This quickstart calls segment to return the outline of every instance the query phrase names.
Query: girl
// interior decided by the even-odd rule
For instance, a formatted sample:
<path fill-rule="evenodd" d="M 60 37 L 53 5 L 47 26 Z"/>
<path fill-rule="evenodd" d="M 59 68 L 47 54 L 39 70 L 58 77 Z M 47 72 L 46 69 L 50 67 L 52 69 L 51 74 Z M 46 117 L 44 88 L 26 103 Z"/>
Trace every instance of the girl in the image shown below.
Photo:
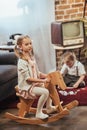
<path fill-rule="evenodd" d="M 85 77 L 86 72 L 84 67 L 82 63 L 77 60 L 75 54 L 71 52 L 65 52 L 63 56 L 63 61 L 64 63 L 62 67 L 61 72 L 63 74 L 64 78 L 64 80 L 67 86 L 70 87 L 76 88 L 80 87 L 84 87 L 85 85 L 84 79 Z"/>
<path fill-rule="evenodd" d="M 40 118 L 43 119 L 48 118 L 48 114 L 44 114 L 42 111 L 44 105 L 47 100 L 46 109 L 47 107 L 47 113 L 49 113 L 55 111 L 56 111 L 56 107 L 54 106 L 52 106 L 52 101 L 49 96 L 49 91 L 45 88 L 45 84 L 46 82 L 50 82 L 51 81 L 46 78 L 47 75 L 39 71 L 34 57 L 32 45 L 32 42 L 29 36 L 20 36 L 17 41 L 17 45 L 15 47 L 15 53 L 19 59 L 18 62 L 18 82 L 19 92 L 20 96 L 21 96 L 26 99 L 34 99 L 38 96 L 40 96 L 39 100 L 38 101 L 36 114 L 36 118 Z"/>

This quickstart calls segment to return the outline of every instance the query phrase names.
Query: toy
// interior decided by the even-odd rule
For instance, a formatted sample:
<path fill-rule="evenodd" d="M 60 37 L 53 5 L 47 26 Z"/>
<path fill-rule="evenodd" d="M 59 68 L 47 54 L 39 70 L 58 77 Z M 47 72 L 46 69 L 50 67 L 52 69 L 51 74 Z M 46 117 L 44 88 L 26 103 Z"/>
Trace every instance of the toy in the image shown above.
<path fill-rule="evenodd" d="M 34 101 L 33 99 L 23 99 L 22 96 L 21 98 L 18 93 L 18 88 L 16 85 L 16 95 L 19 96 L 19 97 L 20 101 L 21 102 L 17 104 L 17 108 L 19 109 L 18 111 L 18 115 L 15 115 L 7 112 L 6 111 L 5 116 L 8 118 L 17 122 L 24 124 L 44 124 L 48 123 L 53 122 L 60 119 L 61 117 L 62 119 L 65 115 L 69 114 L 69 110 L 73 108 L 78 105 L 78 101 L 76 100 L 75 100 L 64 106 L 61 105 L 63 104 L 61 104 L 59 96 L 55 86 L 58 85 L 59 88 L 60 86 L 60 89 L 65 90 L 67 88 L 63 80 L 62 76 L 59 71 L 56 71 L 48 74 L 48 78 L 52 79 L 51 80 L 49 84 L 48 82 L 46 85 L 47 90 L 48 89 L 50 93 L 50 98 L 51 96 L 54 105 L 59 107 L 56 109 L 58 109 L 56 113 L 54 113 L 50 114 L 49 118 L 45 119 L 39 119 L 31 116 L 34 114 L 30 114 L 33 113 L 37 112 L 36 111 L 36 108 L 33 108 L 32 105 Z M 29 114 L 30 116 L 31 117 L 26 117 L 27 112 L 28 113 L 31 113 Z M 43 111 L 46 112 L 45 108 L 44 107 Z"/>

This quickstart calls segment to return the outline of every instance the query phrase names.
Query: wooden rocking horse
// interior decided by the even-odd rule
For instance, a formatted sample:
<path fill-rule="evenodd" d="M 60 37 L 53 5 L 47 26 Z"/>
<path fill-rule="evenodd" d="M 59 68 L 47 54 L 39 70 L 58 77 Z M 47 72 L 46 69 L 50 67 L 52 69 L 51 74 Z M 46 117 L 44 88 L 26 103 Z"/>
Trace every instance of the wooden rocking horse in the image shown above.
<path fill-rule="evenodd" d="M 61 117 L 62 119 L 65 115 L 69 114 L 69 110 L 73 108 L 78 105 L 78 101 L 76 100 L 75 100 L 64 106 L 62 106 L 58 93 L 56 89 L 56 85 L 59 85 L 57 86 L 61 88 L 59 89 L 65 90 L 66 88 L 66 86 L 64 82 L 61 74 L 59 73 L 61 72 L 56 71 L 48 74 L 48 78 L 52 79 L 49 81 L 51 82 L 46 84 L 46 88 L 48 89 L 50 93 L 50 98 L 51 96 L 54 105 L 57 106 L 58 104 L 58 108 L 56 109 L 58 109 L 56 113 L 50 114 L 49 118 L 45 119 L 40 119 L 33 117 L 29 116 L 31 117 L 26 117 L 26 114 L 29 113 L 30 115 L 34 115 L 30 113 L 34 113 L 35 114 L 37 108 L 33 108 L 32 105 L 34 101 L 34 99 L 23 99 L 22 96 L 21 98 L 18 93 L 18 88 L 16 85 L 16 95 L 19 96 L 19 97 L 20 101 L 21 102 L 17 104 L 17 108 L 19 109 L 18 112 L 18 114 L 16 115 L 6 112 L 5 115 L 8 118 L 17 122 L 24 124 L 43 124 L 53 122 L 60 119 Z M 43 111 L 46 112 L 45 108 L 44 107 Z"/>

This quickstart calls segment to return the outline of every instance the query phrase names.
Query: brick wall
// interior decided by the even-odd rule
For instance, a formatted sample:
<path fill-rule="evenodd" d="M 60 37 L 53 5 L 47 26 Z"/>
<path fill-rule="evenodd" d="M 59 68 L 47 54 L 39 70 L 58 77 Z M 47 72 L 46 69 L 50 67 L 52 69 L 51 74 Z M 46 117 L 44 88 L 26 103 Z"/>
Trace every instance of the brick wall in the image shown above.
<path fill-rule="evenodd" d="M 55 0 L 55 21 L 65 21 L 78 19 L 82 19 L 84 15 L 84 6 L 85 0 Z M 61 56 L 63 53 L 63 51 L 55 50 L 56 58 L 56 68 L 57 70 L 61 68 Z M 76 49 L 71 51 L 75 51 L 75 53 L 77 56 L 78 57 L 80 51 L 78 50 L 80 49 Z M 84 54 L 80 53 L 80 60 L 82 59 L 84 62 Z M 87 3 L 86 5 L 85 18 L 87 17 Z"/>
<path fill-rule="evenodd" d="M 55 20 L 57 21 L 62 20 L 63 21 L 68 20 L 72 20 L 76 19 L 83 18 L 84 12 L 83 14 L 84 10 L 84 6 L 85 0 L 55 0 Z M 87 11 L 85 13 L 87 16 Z M 87 4 L 86 5 L 87 7 Z"/>

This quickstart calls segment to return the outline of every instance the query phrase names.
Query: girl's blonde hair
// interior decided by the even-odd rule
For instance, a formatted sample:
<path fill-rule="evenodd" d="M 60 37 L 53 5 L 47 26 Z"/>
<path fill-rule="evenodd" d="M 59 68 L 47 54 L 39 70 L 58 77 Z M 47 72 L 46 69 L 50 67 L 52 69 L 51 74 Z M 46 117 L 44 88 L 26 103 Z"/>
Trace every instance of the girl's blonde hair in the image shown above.
<path fill-rule="evenodd" d="M 75 61 L 76 59 L 76 57 L 74 53 L 72 52 L 67 51 L 67 53 L 66 51 L 63 55 L 63 62 L 65 62 L 65 63 L 69 61 Z"/>
<path fill-rule="evenodd" d="M 29 39 L 31 38 L 27 35 L 21 35 L 17 40 L 14 50 L 15 53 L 18 58 L 26 59 L 25 58 L 23 54 L 21 49 L 20 48 L 22 44 L 24 39 L 29 38 Z M 33 55 L 33 50 L 32 53 Z"/>

